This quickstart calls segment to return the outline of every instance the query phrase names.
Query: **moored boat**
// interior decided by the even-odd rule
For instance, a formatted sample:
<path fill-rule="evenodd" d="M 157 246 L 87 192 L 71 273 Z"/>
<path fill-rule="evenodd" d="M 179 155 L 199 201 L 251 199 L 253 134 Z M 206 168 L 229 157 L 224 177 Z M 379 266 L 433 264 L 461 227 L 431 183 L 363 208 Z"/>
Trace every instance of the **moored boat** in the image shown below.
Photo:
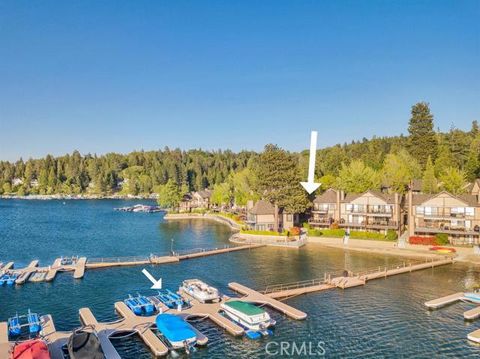
<path fill-rule="evenodd" d="M 159 332 L 166 343 L 171 349 L 184 349 L 188 353 L 193 349 L 197 341 L 197 335 L 195 329 L 182 318 L 179 316 L 171 314 L 161 314 L 156 317 L 156 325 Z"/>
<path fill-rule="evenodd" d="M 480 304 L 480 293 L 476 292 L 465 292 L 462 299 L 466 301 L 472 302 L 476 304 Z"/>
<path fill-rule="evenodd" d="M 226 315 L 245 329 L 247 329 L 246 334 L 252 339 L 256 339 L 263 335 L 270 335 L 271 331 L 267 328 L 274 326 L 276 323 L 264 309 L 250 303 L 238 300 L 231 300 L 220 305 Z"/>
<path fill-rule="evenodd" d="M 181 285 L 180 290 L 186 293 L 197 300 L 202 303 L 206 303 L 211 302 L 220 301 L 220 295 L 219 290 L 215 288 L 208 285 L 202 281 L 195 279 L 190 279 L 182 282 L 182 287 Z"/>
<path fill-rule="evenodd" d="M 29 332 L 32 334 L 36 334 L 41 331 L 41 326 L 39 317 L 37 313 L 32 313 L 29 308 L 27 316 L 28 328 L 29 326 Z"/>
<path fill-rule="evenodd" d="M 139 295 L 135 298 L 140 305 L 143 312 L 147 315 L 153 315 L 155 312 L 155 307 L 146 297 L 139 294 L 137 294 Z"/>
<path fill-rule="evenodd" d="M 31 340 L 15 344 L 11 352 L 10 359 L 50 359 L 50 356 L 48 348 L 45 342 L 39 339 Z"/>
<path fill-rule="evenodd" d="M 94 331 L 87 328 L 82 328 L 84 329 L 75 330 L 70 337 L 68 341 L 68 353 L 71 359 L 104 359 L 105 357 L 104 353 L 102 349 L 100 341 L 98 337 Z"/>
<path fill-rule="evenodd" d="M 21 329 L 20 318 L 18 314 L 18 313 L 13 317 L 8 319 L 8 326 L 9 334 L 13 336 L 16 336 L 21 334 Z"/>
<path fill-rule="evenodd" d="M 132 310 L 133 313 L 137 315 L 141 315 L 142 313 L 142 308 L 140 304 L 137 299 L 129 295 L 129 297 L 128 298 L 124 300 L 124 302 L 130 310 Z"/>

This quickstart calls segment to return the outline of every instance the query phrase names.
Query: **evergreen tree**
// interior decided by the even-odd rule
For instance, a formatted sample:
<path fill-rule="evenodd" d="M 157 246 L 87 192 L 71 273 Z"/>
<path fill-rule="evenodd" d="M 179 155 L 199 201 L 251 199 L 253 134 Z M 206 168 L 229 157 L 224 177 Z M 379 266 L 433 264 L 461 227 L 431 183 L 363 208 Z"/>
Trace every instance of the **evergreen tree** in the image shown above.
<path fill-rule="evenodd" d="M 160 186 L 158 196 L 158 203 L 161 207 L 166 208 L 173 209 L 178 208 L 180 202 L 182 198 L 178 185 L 177 185 L 172 178 L 164 185 Z"/>
<path fill-rule="evenodd" d="M 298 166 L 298 160 L 291 154 L 275 145 L 270 144 L 265 147 L 263 152 L 259 157 L 255 166 L 256 184 L 256 190 L 258 195 L 274 204 L 276 209 L 282 206 L 288 213 L 303 213 L 310 205 L 306 192 L 300 184 L 300 170 Z M 275 230 L 278 230 L 278 211 L 275 216 L 276 218 Z"/>
<path fill-rule="evenodd" d="M 432 194 L 438 192 L 438 183 L 437 179 L 435 175 L 435 170 L 431 157 L 429 156 L 427 161 L 426 168 L 423 175 L 422 184 L 422 192 L 429 194 Z"/>
<path fill-rule="evenodd" d="M 434 159 L 436 158 L 436 150 L 437 144 L 434 129 L 433 116 L 430 112 L 429 103 L 421 102 L 412 106 L 411 112 L 411 116 L 408 129 L 409 133 L 409 150 L 413 157 L 415 158 L 424 169 L 429 155 Z"/>

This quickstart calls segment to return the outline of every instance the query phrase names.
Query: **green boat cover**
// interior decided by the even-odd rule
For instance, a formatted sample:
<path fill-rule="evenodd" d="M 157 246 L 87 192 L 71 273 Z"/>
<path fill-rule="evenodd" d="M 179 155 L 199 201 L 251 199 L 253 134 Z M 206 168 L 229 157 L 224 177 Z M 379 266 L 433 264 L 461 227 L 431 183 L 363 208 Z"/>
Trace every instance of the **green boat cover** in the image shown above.
<path fill-rule="evenodd" d="M 250 316 L 264 314 L 265 312 L 264 310 L 252 304 L 246 302 L 233 300 L 234 301 L 230 301 L 223 303 L 226 305 L 238 311 Z"/>

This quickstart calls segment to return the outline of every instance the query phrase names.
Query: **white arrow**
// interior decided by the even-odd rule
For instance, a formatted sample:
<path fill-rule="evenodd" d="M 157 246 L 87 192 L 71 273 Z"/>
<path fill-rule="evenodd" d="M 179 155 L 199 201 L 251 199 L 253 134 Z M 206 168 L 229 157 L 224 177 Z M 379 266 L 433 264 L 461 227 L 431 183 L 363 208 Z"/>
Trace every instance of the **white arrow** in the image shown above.
<path fill-rule="evenodd" d="M 162 289 L 162 281 L 161 277 L 158 281 L 145 269 L 143 269 L 142 272 L 153 284 L 153 285 L 151 288 L 151 289 L 158 290 Z"/>
<path fill-rule="evenodd" d="M 308 182 L 300 182 L 306 191 L 310 194 L 314 192 L 321 184 L 314 182 L 314 177 L 316 157 L 317 137 L 317 131 L 311 131 L 311 135 L 310 150 L 309 159 Z"/>

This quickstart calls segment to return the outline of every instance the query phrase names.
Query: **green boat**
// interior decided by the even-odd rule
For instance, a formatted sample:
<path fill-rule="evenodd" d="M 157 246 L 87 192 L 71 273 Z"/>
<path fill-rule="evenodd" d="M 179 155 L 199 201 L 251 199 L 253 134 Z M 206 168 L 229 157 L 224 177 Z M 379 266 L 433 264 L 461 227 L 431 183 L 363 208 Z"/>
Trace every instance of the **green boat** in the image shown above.
<path fill-rule="evenodd" d="M 258 332 L 263 332 L 276 323 L 265 310 L 257 306 L 250 303 L 238 300 L 232 300 L 221 304 L 221 306 L 226 315 L 246 329 Z"/>

